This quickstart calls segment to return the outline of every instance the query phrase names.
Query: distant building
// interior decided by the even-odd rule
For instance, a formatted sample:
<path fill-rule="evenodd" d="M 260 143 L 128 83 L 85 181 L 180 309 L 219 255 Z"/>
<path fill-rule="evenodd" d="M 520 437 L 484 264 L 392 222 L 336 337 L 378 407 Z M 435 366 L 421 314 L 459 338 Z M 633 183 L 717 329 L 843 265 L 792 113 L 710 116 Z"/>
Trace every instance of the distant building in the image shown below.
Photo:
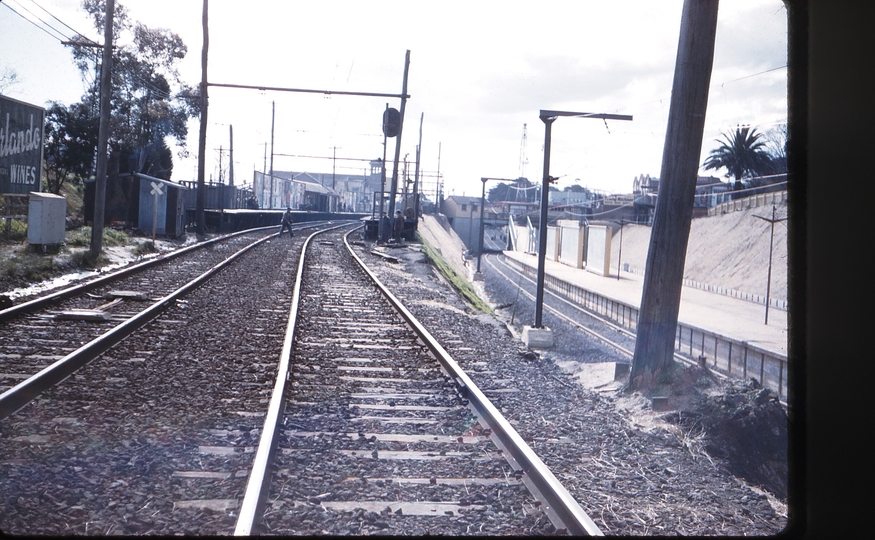
<path fill-rule="evenodd" d="M 451 226 L 469 249 L 476 249 L 479 241 L 479 231 L 480 209 L 481 198 L 465 196 L 452 195 L 444 199 L 441 211 L 447 218 Z"/>

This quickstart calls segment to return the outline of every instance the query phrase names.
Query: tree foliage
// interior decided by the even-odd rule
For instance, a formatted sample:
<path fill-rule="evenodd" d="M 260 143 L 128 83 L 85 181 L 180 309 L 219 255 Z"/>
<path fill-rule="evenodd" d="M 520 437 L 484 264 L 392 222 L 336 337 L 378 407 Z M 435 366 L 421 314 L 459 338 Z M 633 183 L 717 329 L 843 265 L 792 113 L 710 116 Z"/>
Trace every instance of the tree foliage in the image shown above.
<path fill-rule="evenodd" d="M 767 151 L 771 157 L 772 161 L 772 174 L 781 174 L 787 172 L 787 152 L 788 126 L 785 122 L 765 132 L 764 137 Z"/>
<path fill-rule="evenodd" d="M 498 183 L 487 191 L 487 200 L 490 202 L 500 202 L 504 201 L 511 202 L 525 202 L 530 203 L 536 201 L 536 186 L 526 178 L 520 176 L 514 184 L 502 183 Z"/>
<path fill-rule="evenodd" d="M 0 73 L 0 92 L 2 92 L 7 88 L 12 86 L 18 82 L 18 77 L 17 72 L 10 68 L 4 68 Z"/>
<path fill-rule="evenodd" d="M 757 132 L 756 128 L 744 127 L 737 127 L 733 133 L 721 133 L 723 140 L 718 139 L 721 145 L 712 150 L 703 165 L 704 170 L 725 168 L 727 172 L 726 177 L 734 179 L 734 191 L 742 188 L 742 178 L 771 174 L 773 170 L 772 158 L 766 149 L 766 143 L 762 138 L 762 134 Z"/>
<path fill-rule="evenodd" d="M 46 111 L 45 149 L 44 154 L 47 190 L 58 195 L 64 183 L 68 181 L 79 182 L 93 174 L 93 165 L 98 138 L 99 118 L 91 112 L 89 107 L 82 103 L 77 103 L 68 107 L 54 101 Z"/>
<path fill-rule="evenodd" d="M 109 143 L 110 149 L 110 163 L 118 167 L 118 172 L 140 172 L 169 180 L 172 170 L 172 154 L 166 140 L 171 139 L 177 144 L 181 155 L 186 155 L 187 120 L 199 114 L 199 91 L 181 82 L 177 66 L 187 53 L 187 48 L 179 36 L 167 29 L 153 29 L 130 19 L 124 7 L 116 1 L 114 15 L 111 115 Z M 82 101 L 93 113 L 98 110 L 99 94 L 100 49 L 84 46 L 74 46 L 74 59 L 89 87 Z M 91 17 L 97 30 L 102 33 L 105 22 L 105 0 L 83 0 L 82 7 Z M 92 68 L 96 74 L 91 77 Z"/>

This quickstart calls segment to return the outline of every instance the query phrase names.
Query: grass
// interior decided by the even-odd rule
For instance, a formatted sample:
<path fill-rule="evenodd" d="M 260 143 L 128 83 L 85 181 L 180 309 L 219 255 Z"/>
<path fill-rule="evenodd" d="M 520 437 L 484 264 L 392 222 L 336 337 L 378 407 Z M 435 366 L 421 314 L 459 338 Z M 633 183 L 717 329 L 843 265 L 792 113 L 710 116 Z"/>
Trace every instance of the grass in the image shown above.
<path fill-rule="evenodd" d="M 417 232 L 417 239 L 421 242 L 423 252 L 430 261 L 438 270 L 466 300 L 473 308 L 487 314 L 494 315 L 492 308 L 482 300 L 469 282 L 464 277 L 460 276 L 432 246 Z"/>
<path fill-rule="evenodd" d="M 67 245 L 79 247 L 89 247 L 91 243 L 92 228 L 89 226 L 83 226 L 68 233 L 68 237 L 66 241 Z M 123 246 L 131 242 L 129 238 L 124 232 L 109 228 L 104 228 L 103 233 L 103 246 Z"/>

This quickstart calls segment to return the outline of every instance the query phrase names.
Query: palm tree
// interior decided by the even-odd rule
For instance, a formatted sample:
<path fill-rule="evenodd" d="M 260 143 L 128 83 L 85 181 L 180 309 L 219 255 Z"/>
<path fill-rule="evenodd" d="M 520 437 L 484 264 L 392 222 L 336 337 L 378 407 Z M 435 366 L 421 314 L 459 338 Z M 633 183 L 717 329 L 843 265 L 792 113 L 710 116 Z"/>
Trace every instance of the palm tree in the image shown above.
<path fill-rule="evenodd" d="M 769 174 L 772 170 L 772 158 L 767 150 L 766 143 L 760 139 L 762 134 L 756 132 L 756 128 L 745 126 L 736 128 L 733 134 L 722 133 L 723 141 L 719 140 L 720 146 L 712 150 L 703 165 L 704 170 L 724 168 L 728 171 L 726 176 L 734 178 L 733 191 L 742 189 L 741 178 Z"/>

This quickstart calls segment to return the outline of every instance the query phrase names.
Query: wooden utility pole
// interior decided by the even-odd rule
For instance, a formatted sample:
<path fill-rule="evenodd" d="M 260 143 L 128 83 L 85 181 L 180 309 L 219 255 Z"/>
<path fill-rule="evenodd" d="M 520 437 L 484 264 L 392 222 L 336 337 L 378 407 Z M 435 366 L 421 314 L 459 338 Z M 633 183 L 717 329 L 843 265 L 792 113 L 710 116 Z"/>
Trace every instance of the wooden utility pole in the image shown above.
<path fill-rule="evenodd" d="M 271 136 L 271 145 L 270 166 L 269 177 L 270 181 L 269 200 L 268 208 L 273 210 L 274 186 L 274 136 L 275 114 L 275 102 L 272 101 L 272 113 Z"/>
<path fill-rule="evenodd" d="M 400 148 L 405 110 L 407 95 L 407 91 L 408 75 L 410 59 L 410 50 L 406 51 L 400 111 L 400 121 L 396 141 L 393 171 L 393 175 L 391 183 L 388 213 L 390 218 L 394 218 L 395 210 L 395 196 L 397 189 L 398 168 L 400 156 Z"/>
<path fill-rule="evenodd" d="M 229 152 L 229 185 L 234 186 L 234 173 L 233 150 L 233 126 L 229 124 L 229 137 L 230 141 Z"/>
<path fill-rule="evenodd" d="M 91 255 L 95 262 L 102 251 L 106 194 L 106 182 L 108 159 L 107 150 L 110 127 L 111 103 L 112 42 L 113 38 L 114 0 L 107 0 L 106 5 L 103 56 L 100 79 L 100 113 L 99 132 L 97 152 L 97 166 L 95 182 L 94 208 L 90 249 Z"/>
<path fill-rule="evenodd" d="M 772 213 L 772 217 L 771 219 L 756 215 L 754 217 L 765 220 L 770 223 L 771 229 L 769 255 L 769 261 L 767 279 L 767 287 L 766 302 L 765 319 L 764 324 L 768 325 L 768 315 L 770 300 L 770 287 L 771 279 L 772 257 L 774 234 L 774 227 L 775 223 L 787 220 L 787 218 L 776 218 L 776 208 L 773 203 Z"/>
<path fill-rule="evenodd" d="M 630 390 L 648 389 L 656 382 L 661 371 L 672 365 L 685 259 L 691 223 L 711 74 L 717 22 L 718 0 L 684 0 L 679 41 L 655 213 L 646 263 L 636 342 L 630 376 Z"/>
<path fill-rule="evenodd" d="M 424 118 L 424 111 L 421 115 L 419 135 L 419 141 L 416 147 L 416 156 L 415 171 L 413 191 L 414 209 L 414 219 L 418 219 L 420 214 L 419 209 L 420 206 L 419 201 L 419 194 L 421 190 L 420 177 L 420 163 L 421 153 L 422 129 Z"/>
<path fill-rule="evenodd" d="M 205 164 L 208 98 L 207 97 L 207 66 L 209 39 L 208 34 L 208 0 L 204 0 L 202 18 L 203 42 L 201 63 L 202 67 L 202 77 L 200 87 L 200 121 L 198 163 L 197 193 L 196 202 L 196 234 L 199 240 L 205 236 Z"/>

